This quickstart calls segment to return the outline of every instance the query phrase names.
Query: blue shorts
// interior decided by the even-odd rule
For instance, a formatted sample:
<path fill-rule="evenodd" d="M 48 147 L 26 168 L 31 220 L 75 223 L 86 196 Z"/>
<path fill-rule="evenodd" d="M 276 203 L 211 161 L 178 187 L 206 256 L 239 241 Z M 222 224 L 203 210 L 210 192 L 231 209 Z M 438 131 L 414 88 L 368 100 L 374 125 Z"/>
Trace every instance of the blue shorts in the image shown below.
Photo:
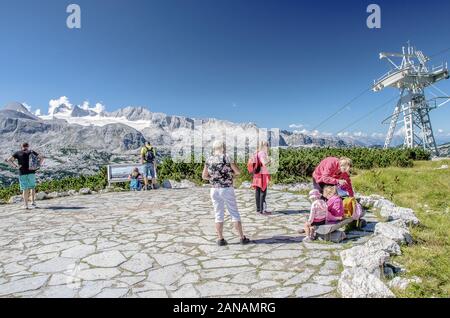
<path fill-rule="evenodd" d="M 35 189 L 36 185 L 36 180 L 34 172 L 33 174 L 21 175 L 19 176 L 19 180 L 20 188 L 22 191 L 30 189 Z"/>
<path fill-rule="evenodd" d="M 146 163 L 145 162 L 144 169 L 143 173 L 146 178 L 155 178 L 156 176 L 155 169 L 153 163 Z"/>

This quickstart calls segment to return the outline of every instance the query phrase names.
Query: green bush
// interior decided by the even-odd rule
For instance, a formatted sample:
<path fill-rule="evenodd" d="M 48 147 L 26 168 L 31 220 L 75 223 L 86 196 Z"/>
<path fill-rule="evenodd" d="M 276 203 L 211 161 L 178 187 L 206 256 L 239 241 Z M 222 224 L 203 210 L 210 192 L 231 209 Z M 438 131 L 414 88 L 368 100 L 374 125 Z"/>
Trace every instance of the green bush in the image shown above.
<path fill-rule="evenodd" d="M 102 168 L 98 174 L 91 176 L 68 177 L 63 179 L 46 181 L 39 183 L 36 188 L 36 192 L 61 192 L 71 190 L 79 190 L 82 188 L 89 188 L 93 190 L 97 191 L 106 187 L 107 183 L 106 168 Z M 20 194 L 19 185 L 16 183 L 9 187 L 0 188 L 0 200 L 8 201 L 11 196 Z"/>
<path fill-rule="evenodd" d="M 273 183 L 289 183 L 309 181 L 315 168 L 321 160 L 329 156 L 339 157 L 344 156 L 351 158 L 353 162 L 353 166 L 358 169 L 366 169 L 380 168 L 392 166 L 397 167 L 411 167 L 414 160 L 430 160 L 430 154 L 422 149 L 388 149 L 350 148 L 346 149 L 326 148 L 294 149 L 280 149 L 279 167 L 278 172 L 272 176 Z M 91 176 L 70 177 L 62 179 L 42 182 L 37 187 L 37 191 L 53 192 L 57 191 L 78 190 L 86 187 L 97 191 L 106 187 L 107 183 L 106 169 L 102 168 L 98 174 Z M 158 180 L 172 179 L 177 181 L 187 179 L 199 184 L 203 183 L 201 176 L 204 163 L 178 163 L 168 158 L 158 165 Z M 20 193 L 18 184 L 5 188 L 0 188 L 0 200 L 7 200 L 12 196 Z M 241 174 L 237 181 L 239 182 L 251 180 L 251 176 L 247 170 L 246 163 L 239 163 Z M 127 183 L 114 185 L 123 188 L 127 188 Z"/>
<path fill-rule="evenodd" d="M 411 167 L 414 160 L 430 160 L 430 154 L 422 149 L 389 149 L 351 148 L 347 149 L 325 148 L 295 149 L 280 149 L 279 167 L 278 172 L 271 177 L 274 183 L 289 183 L 309 181 L 316 166 L 325 158 L 331 156 L 338 157 L 345 156 L 351 158 L 353 162 L 353 166 L 358 169 L 366 169 L 380 168 L 392 166 L 399 167 Z M 199 184 L 203 183 L 201 176 L 203 164 L 199 163 L 177 163 L 170 159 L 165 159 L 159 166 L 158 171 L 160 179 L 173 179 L 178 181 L 182 179 L 188 179 Z M 238 165 L 241 171 L 238 181 L 243 181 L 250 180 L 251 176 L 247 171 L 246 163 L 242 163 Z"/>

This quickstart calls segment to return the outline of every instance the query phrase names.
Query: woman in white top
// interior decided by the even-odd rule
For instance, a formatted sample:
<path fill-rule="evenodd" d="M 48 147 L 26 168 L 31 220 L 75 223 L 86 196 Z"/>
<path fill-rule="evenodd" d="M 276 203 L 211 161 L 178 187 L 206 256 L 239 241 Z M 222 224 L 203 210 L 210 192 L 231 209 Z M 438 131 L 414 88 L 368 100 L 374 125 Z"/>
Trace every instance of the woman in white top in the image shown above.
<path fill-rule="evenodd" d="M 223 228 L 225 205 L 239 234 L 241 244 L 247 244 L 251 241 L 243 234 L 241 219 L 238 209 L 233 184 L 233 176 L 241 174 L 235 163 L 231 161 L 229 157 L 225 152 L 225 143 L 221 141 L 215 141 L 213 145 L 213 155 L 209 157 L 206 161 L 202 175 L 203 179 L 209 181 L 212 186 L 210 193 L 215 213 L 216 230 L 218 237 L 218 246 L 228 245 L 223 236 Z"/>

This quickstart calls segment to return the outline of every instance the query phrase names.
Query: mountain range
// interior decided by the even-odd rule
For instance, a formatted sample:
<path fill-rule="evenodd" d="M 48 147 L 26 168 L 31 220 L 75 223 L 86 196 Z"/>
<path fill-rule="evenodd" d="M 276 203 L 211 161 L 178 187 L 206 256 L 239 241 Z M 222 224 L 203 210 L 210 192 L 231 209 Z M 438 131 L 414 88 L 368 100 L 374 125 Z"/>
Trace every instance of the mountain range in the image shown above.
<path fill-rule="evenodd" d="M 123 162 L 136 161 L 141 146 L 148 140 L 164 155 L 170 154 L 171 149 L 182 145 L 186 136 L 192 134 L 195 125 L 202 123 L 202 132 L 195 130 L 194 134 L 201 133 L 204 143 L 210 143 L 218 133 L 225 131 L 236 136 L 248 135 L 248 131 L 255 131 L 258 127 L 252 123 L 233 123 L 228 121 L 213 119 L 196 119 L 153 112 L 144 107 L 126 107 L 109 113 L 101 107 L 91 108 L 84 105 L 73 105 L 68 103 L 52 101 L 48 115 L 37 115 L 30 112 L 26 105 L 15 102 L 9 104 L 0 110 L 0 156 L 5 158 L 18 149 L 19 145 L 25 141 L 29 142 L 35 150 L 43 152 L 47 156 L 44 178 L 62 177 L 67 175 L 88 174 L 95 172 L 103 165 L 113 162 L 118 163 Z M 279 146 L 284 147 L 334 147 L 379 146 L 374 140 L 366 140 L 348 137 L 320 136 L 282 130 L 279 137 Z M 8 184 L 15 176 L 15 172 L 4 164 L 0 164 L 0 182 Z"/>
<path fill-rule="evenodd" d="M 92 149 L 117 153 L 126 153 L 137 150 L 147 139 L 158 148 L 168 148 L 176 146 L 180 135 L 194 129 L 194 124 L 202 123 L 203 137 L 212 136 L 218 132 L 225 131 L 229 133 L 236 134 L 258 128 L 255 124 L 249 123 L 236 124 L 228 121 L 213 119 L 196 119 L 178 116 L 170 116 L 163 113 L 155 113 L 144 107 L 126 107 L 113 112 L 100 111 L 100 112 L 74 105 L 61 104 L 51 109 L 51 113 L 38 116 L 30 112 L 22 103 L 10 103 L 0 111 L 0 133 L 2 137 L 4 148 L 15 148 L 24 140 L 42 148 L 54 150 L 60 148 Z M 280 146 L 293 147 L 310 146 L 328 146 L 332 147 L 365 146 L 363 142 L 330 136 L 314 136 L 296 132 L 280 131 Z"/>

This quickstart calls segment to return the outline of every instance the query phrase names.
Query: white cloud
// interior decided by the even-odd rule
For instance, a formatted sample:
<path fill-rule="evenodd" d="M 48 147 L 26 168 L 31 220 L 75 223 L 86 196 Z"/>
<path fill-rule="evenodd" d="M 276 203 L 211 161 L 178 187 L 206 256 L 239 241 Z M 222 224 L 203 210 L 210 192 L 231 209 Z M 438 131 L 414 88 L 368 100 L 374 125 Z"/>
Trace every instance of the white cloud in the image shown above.
<path fill-rule="evenodd" d="M 288 126 L 290 127 L 288 128 L 296 129 L 300 129 L 304 127 L 304 125 L 302 124 L 292 124 Z"/>
<path fill-rule="evenodd" d="M 72 105 L 69 100 L 66 96 L 62 96 L 58 99 L 52 100 L 50 100 L 49 105 L 48 115 L 52 115 L 55 109 L 61 105 L 64 104 L 70 108 L 72 108 Z"/>
<path fill-rule="evenodd" d="M 444 134 L 444 130 L 442 129 L 438 129 L 438 133 L 442 134 L 443 132 Z"/>
<path fill-rule="evenodd" d="M 35 111 L 35 115 L 38 116 L 42 115 L 41 114 L 41 110 L 39 109 L 38 109 Z"/>
<path fill-rule="evenodd" d="M 377 133 L 375 132 L 371 134 L 371 137 L 374 138 L 385 138 L 385 134 L 383 133 Z"/>
<path fill-rule="evenodd" d="M 56 108 L 64 104 L 65 105 L 70 109 L 73 109 L 73 105 L 70 101 L 68 97 L 64 96 L 59 97 L 61 98 L 50 100 L 49 105 L 48 114 L 51 115 L 53 114 Z M 101 112 L 105 111 L 106 107 L 100 102 L 95 103 L 95 105 L 91 106 L 89 101 L 84 101 L 79 107 L 87 111 L 93 111 L 97 113 L 101 113 Z"/>
<path fill-rule="evenodd" d="M 342 137 L 367 137 L 368 135 L 368 134 L 361 131 L 353 132 L 344 131 L 337 134 L 337 136 Z"/>
<path fill-rule="evenodd" d="M 357 139 L 372 138 L 377 139 L 381 139 L 385 138 L 385 134 L 381 133 L 374 132 L 372 133 L 367 133 L 362 131 L 348 132 L 350 131 L 345 131 L 337 134 L 335 135 L 338 137 L 344 137 Z"/>
<path fill-rule="evenodd" d="M 355 137 L 367 137 L 367 134 L 362 132 L 363 131 L 357 131 L 359 132 L 354 132 L 353 135 Z"/>
<path fill-rule="evenodd" d="M 91 107 L 89 101 L 84 101 L 80 107 L 84 110 L 88 110 L 93 111 L 97 113 L 101 113 L 101 112 L 105 111 L 105 106 L 101 103 L 96 103 L 94 107 Z"/>
<path fill-rule="evenodd" d="M 309 135 L 315 137 L 329 137 L 334 135 L 333 133 L 318 131 L 320 130 L 315 130 L 311 131 L 306 129 L 301 129 L 303 130 L 295 130 L 292 132 L 300 134 Z"/>
<path fill-rule="evenodd" d="M 80 107 L 84 110 L 89 110 L 90 107 L 89 102 L 90 101 L 84 101 Z"/>
<path fill-rule="evenodd" d="M 96 113 L 100 113 L 104 111 L 106 110 L 104 109 L 106 109 L 104 105 L 100 103 L 96 103 L 94 108 L 93 109 Z"/>

